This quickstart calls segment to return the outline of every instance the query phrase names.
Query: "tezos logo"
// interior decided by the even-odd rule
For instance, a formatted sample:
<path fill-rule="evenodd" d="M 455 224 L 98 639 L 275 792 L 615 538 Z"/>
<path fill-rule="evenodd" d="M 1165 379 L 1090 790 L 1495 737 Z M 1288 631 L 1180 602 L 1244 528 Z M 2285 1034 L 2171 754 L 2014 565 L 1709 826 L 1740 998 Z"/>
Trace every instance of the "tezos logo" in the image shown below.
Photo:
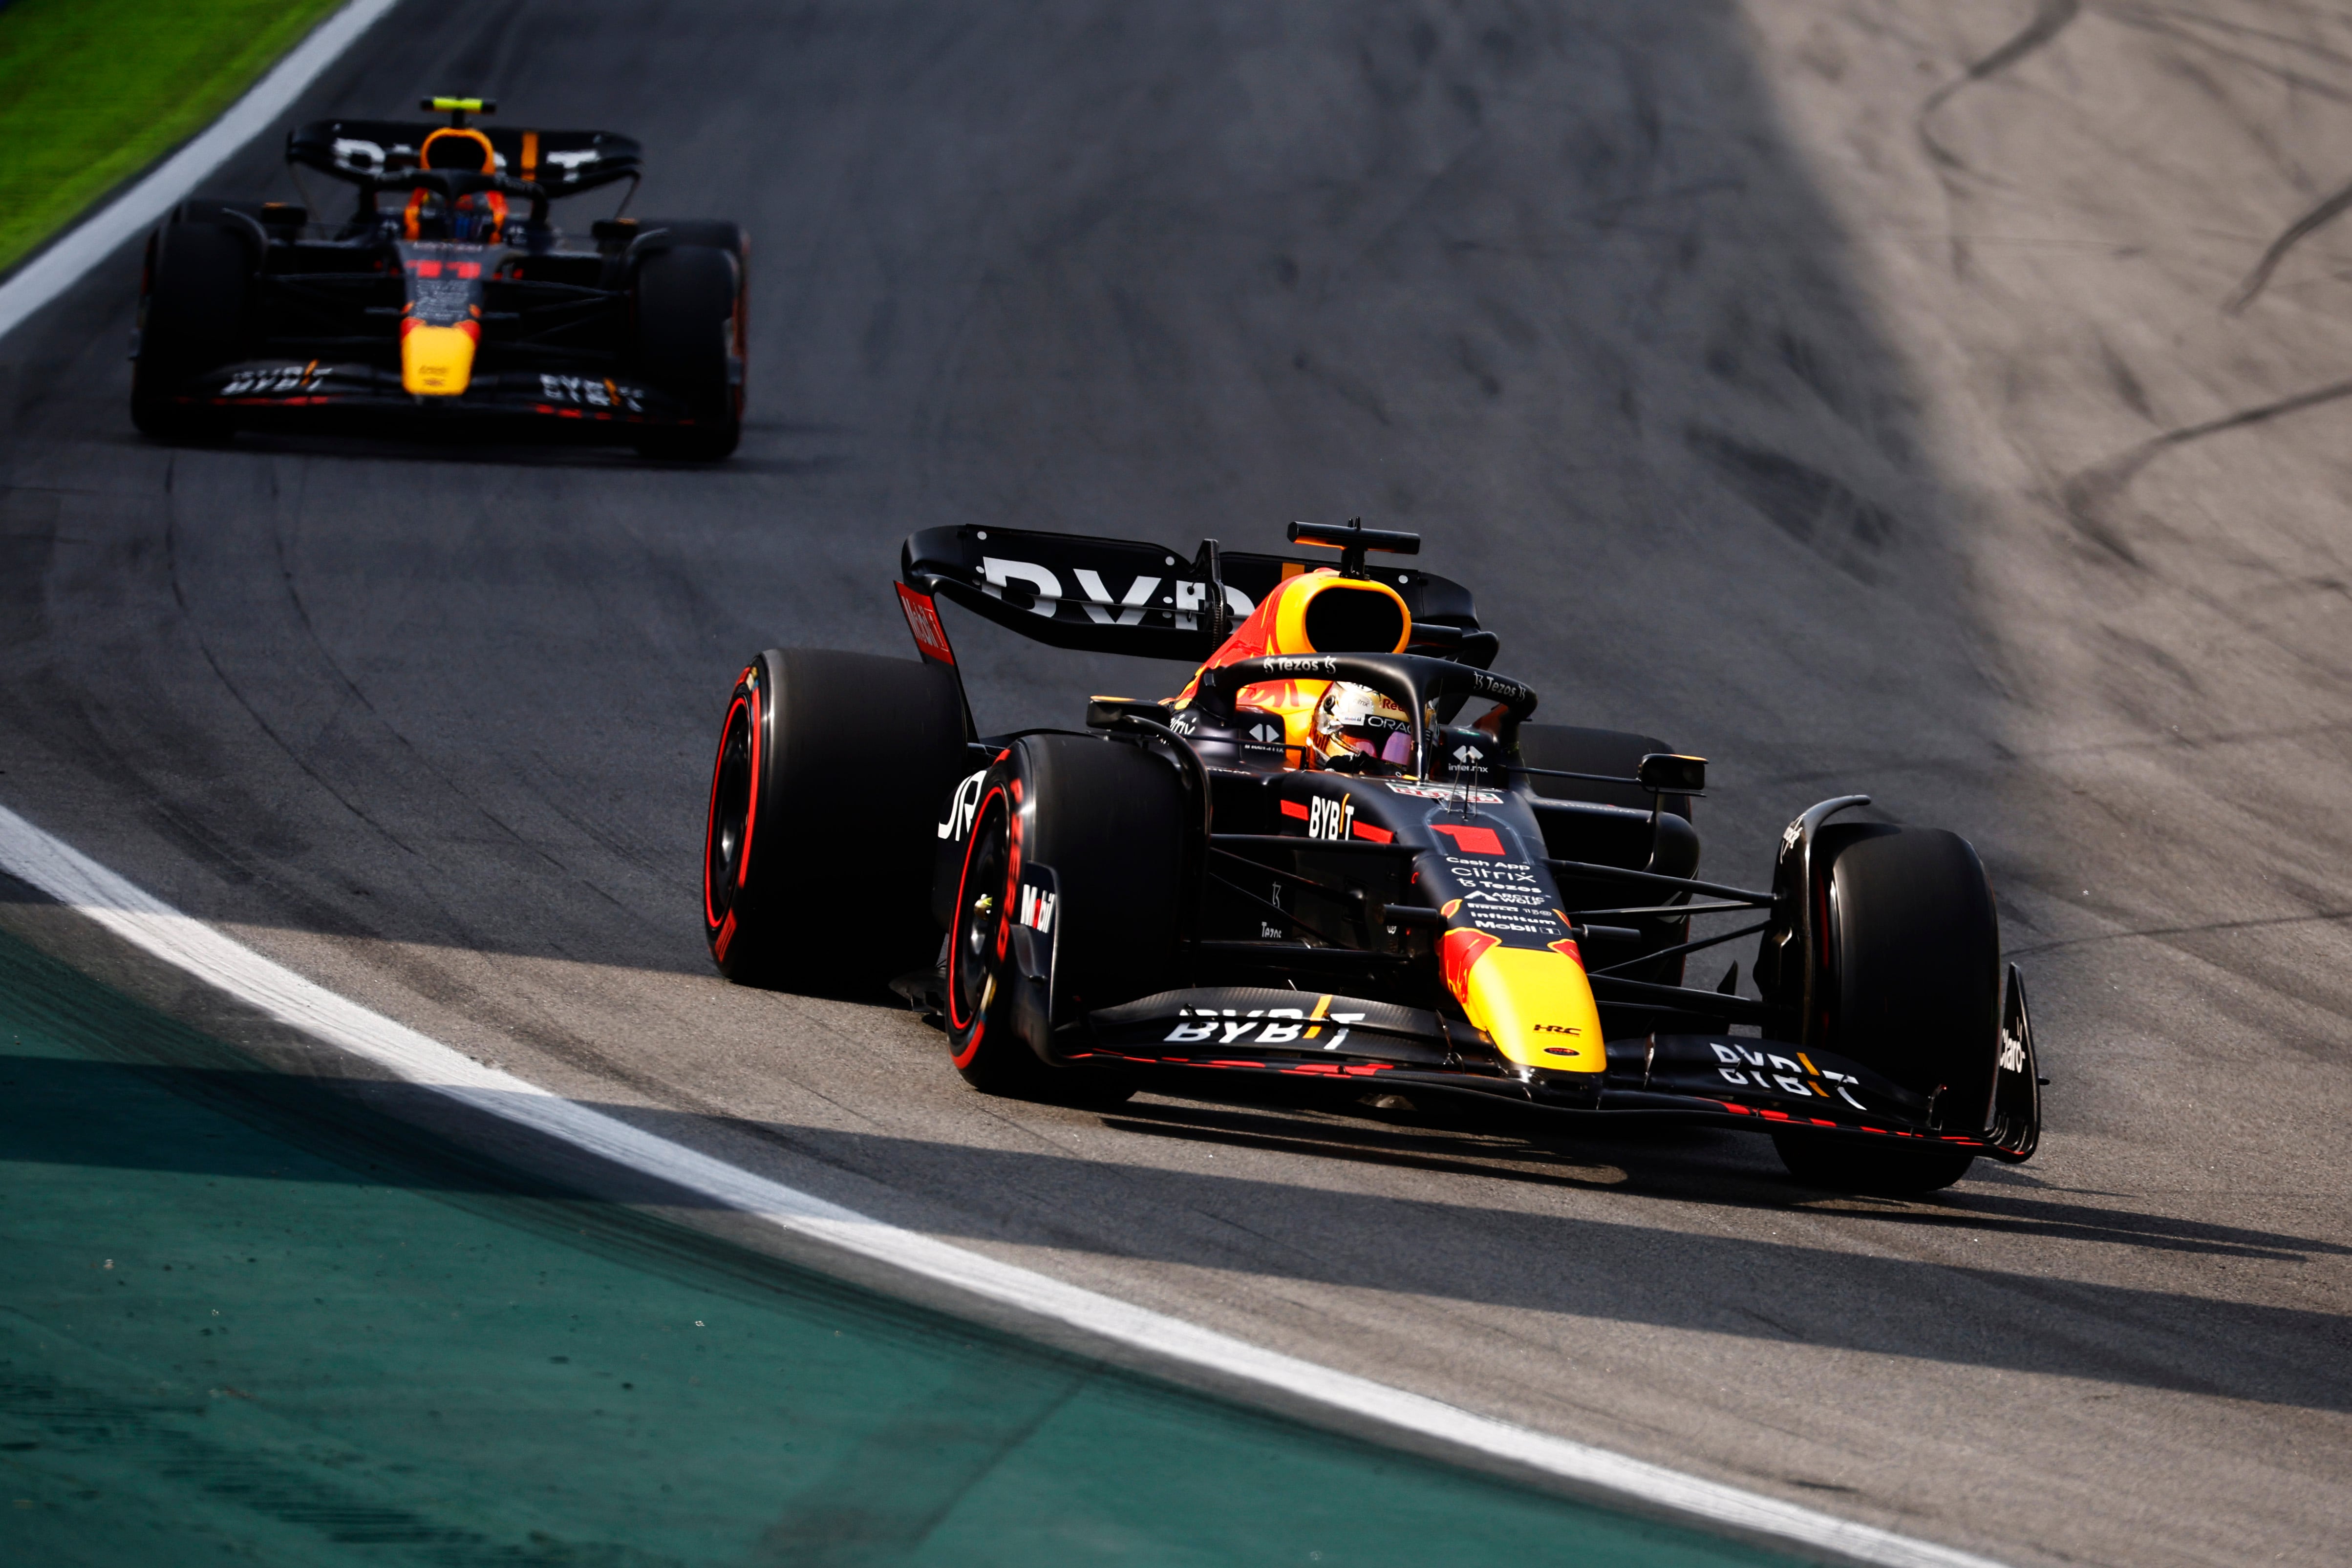
<path fill-rule="evenodd" d="M 1469 672 L 1474 688 L 1478 695 L 1494 697 L 1506 702 L 1520 701 L 1529 695 L 1529 689 L 1517 682 L 1474 668 Z"/>

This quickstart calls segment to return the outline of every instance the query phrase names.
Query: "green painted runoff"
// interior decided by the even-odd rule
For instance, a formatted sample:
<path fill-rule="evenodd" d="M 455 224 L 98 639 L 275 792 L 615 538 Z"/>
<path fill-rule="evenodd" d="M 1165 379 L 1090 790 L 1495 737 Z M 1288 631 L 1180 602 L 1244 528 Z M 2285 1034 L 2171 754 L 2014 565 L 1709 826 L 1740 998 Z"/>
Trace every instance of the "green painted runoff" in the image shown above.
<path fill-rule="evenodd" d="M 341 0 L 15 0 L 0 12 L 0 267 L 8 267 L 109 190 L 130 178 L 209 123 Z"/>
<path fill-rule="evenodd" d="M 47 1564 L 747 1564 L 876 1568 L 885 1564 L 1561 1564 L 1696 1568 L 1780 1559 L 1320 1432 L 918 1310 L 629 1209 L 534 1184 L 310 1080 L 280 1074 L 0 935 L 0 1562 Z"/>

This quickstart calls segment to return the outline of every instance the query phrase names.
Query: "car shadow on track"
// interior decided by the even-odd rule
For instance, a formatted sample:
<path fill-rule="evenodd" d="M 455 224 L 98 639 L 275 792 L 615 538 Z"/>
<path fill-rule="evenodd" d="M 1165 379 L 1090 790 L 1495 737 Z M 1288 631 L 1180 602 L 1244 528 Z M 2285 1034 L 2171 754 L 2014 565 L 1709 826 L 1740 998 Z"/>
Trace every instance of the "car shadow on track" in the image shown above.
<path fill-rule="evenodd" d="M 228 442 L 212 444 L 201 449 L 315 460 L 694 474 L 718 478 L 760 475 L 793 476 L 826 475 L 854 467 L 853 460 L 839 453 L 789 456 L 776 451 L 783 435 L 838 435 L 835 427 L 775 424 L 746 432 L 746 445 L 730 457 L 715 462 L 685 462 L 644 456 L 625 444 L 551 439 L 526 444 L 474 432 L 456 433 L 429 441 L 390 435 L 241 432 Z M 153 444 L 127 440 L 124 444 Z"/>
<path fill-rule="evenodd" d="M 1303 1155 L 1744 1209 L 1830 1213 L 1905 1228 L 1975 1230 L 2239 1258 L 2298 1262 L 2318 1255 L 2352 1256 L 2352 1247 L 2323 1239 L 2104 1207 L 2022 1197 L 1977 1185 L 1907 1198 L 1826 1194 L 1738 1156 L 1765 1146 L 1752 1135 L 1677 1124 L 1582 1130 L 1571 1136 L 1544 1132 L 1419 1130 L 1232 1108 L 1150 1103 L 1105 1120 L 1114 1129 L 1150 1136 L 1276 1150 Z"/>
<path fill-rule="evenodd" d="M 1569 1143 L 1504 1138 L 1244 1109 L 1153 1103 L 1101 1119 L 1111 1132 L 1460 1175 L 1461 1201 L 1438 1202 L 1044 1152 L 707 1118 L 637 1106 L 596 1106 L 616 1118 L 929 1233 L 1614 1322 L 2335 1411 L 2352 1411 L 2347 1319 L 2333 1313 L 1781 1241 L 1756 1224 L 1735 1235 L 1707 1234 L 1644 1218 L 1658 1199 L 1782 1214 L 1807 1201 L 1801 1188 L 1732 1163 L 1724 1135 L 1692 1132 Z M 146 1045 L 107 1047 L 132 1061 L 0 1055 L 0 1137 L 12 1161 L 161 1169 L 210 1178 L 318 1181 L 318 1164 L 259 1162 L 223 1145 L 152 1143 L 136 1135 L 137 1107 L 159 1094 L 193 1098 L 331 1162 L 340 1180 L 415 1188 L 489 1214 L 518 1196 L 586 1215 L 615 1207 L 710 1211 L 711 1201 L 417 1085 L 364 1077 L 313 1078 L 241 1066 L 233 1049 L 170 1025 Z M 2202 1224 L 1971 1190 L 1934 1201 L 1844 1208 L 1862 1245 L 1878 1226 L 1950 1228 L 2267 1259 L 2311 1260 L 2352 1249 L 2296 1234 Z M 1496 1200 L 1479 1177 L 1560 1192 L 1573 1206 Z M 745 1269 L 790 1268 L 746 1254 Z"/>

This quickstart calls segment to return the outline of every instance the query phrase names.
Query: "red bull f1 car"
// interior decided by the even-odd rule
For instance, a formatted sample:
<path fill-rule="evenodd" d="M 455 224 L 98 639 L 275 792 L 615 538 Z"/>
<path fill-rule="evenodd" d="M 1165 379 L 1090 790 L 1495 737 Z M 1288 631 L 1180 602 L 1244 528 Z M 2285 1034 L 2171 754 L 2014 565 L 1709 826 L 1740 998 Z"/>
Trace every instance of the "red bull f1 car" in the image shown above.
<path fill-rule="evenodd" d="M 448 433 L 453 422 L 628 443 L 652 456 L 709 462 L 730 455 L 740 434 L 744 384 L 746 237 L 732 222 L 605 218 L 577 240 L 551 223 L 552 203 L 642 178 L 639 144 L 610 131 L 486 129 L 471 121 L 497 106 L 478 99 L 427 99 L 446 124 L 338 120 L 304 124 L 289 132 L 288 165 L 354 186 L 356 204 L 341 220 L 316 220 L 305 205 L 207 199 L 184 202 L 149 240 L 133 350 L 132 420 L 144 434 L 164 440 L 220 439 L 240 425 L 407 427 L 418 434 Z"/>
<path fill-rule="evenodd" d="M 954 1067 L 982 1091 L 1077 1104 L 1112 1103 L 1140 1088 L 1213 1098 L 1236 1091 L 1613 1117 L 1676 1118 L 1767 1133 L 1800 1179 L 1840 1189 L 1915 1192 L 1949 1185 L 1979 1156 L 2021 1163 L 2036 1150 L 2041 1086 L 2021 974 L 2001 965 L 1993 897 L 1975 851 L 1952 832 L 1852 819 L 1864 796 L 1827 799 L 1789 823 L 1763 889 L 1700 879 L 1693 814 L 1706 765 L 1643 735 L 1535 723 L 1536 690 L 1491 670 L 1498 646 L 1458 583 L 1371 559 L 1418 552 L 1416 535 L 1297 523 L 1293 544 L 1339 551 L 1337 562 L 999 528 L 934 528 L 907 540 L 897 590 L 919 660 L 800 648 L 761 652 L 736 680 L 711 779 L 703 879 L 704 931 L 719 968 L 734 980 L 819 989 L 900 969 L 895 987 L 945 1030 Z M 1197 666 L 1171 698 L 1093 698 L 1079 727 L 985 736 L 973 723 L 940 608 L 941 600 L 1052 646 L 1164 657 Z M 1685 983 L 1691 958 L 1751 937 L 1753 989 Z"/>

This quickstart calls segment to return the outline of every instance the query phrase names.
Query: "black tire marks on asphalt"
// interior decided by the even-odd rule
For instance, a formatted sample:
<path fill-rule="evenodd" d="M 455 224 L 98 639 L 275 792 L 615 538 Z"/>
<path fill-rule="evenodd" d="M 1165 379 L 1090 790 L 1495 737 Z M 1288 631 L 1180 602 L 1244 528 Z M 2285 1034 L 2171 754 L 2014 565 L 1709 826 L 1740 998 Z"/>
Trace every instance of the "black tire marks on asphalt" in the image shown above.
<path fill-rule="evenodd" d="M 2302 39 L 2160 7 L 2125 4 L 2098 7 L 2105 19 L 2197 47 L 2295 89 L 2337 102 L 2352 102 L 2352 91 L 2342 85 L 2258 57 L 2197 32 L 2201 27 L 2290 47 L 2301 56 L 2352 66 L 2352 55 Z M 2032 16 L 2018 33 L 1929 95 L 1916 114 L 1914 130 L 1924 151 L 1940 171 L 1980 174 L 1935 135 L 1931 121 L 1937 111 L 1962 89 L 2005 71 L 2049 45 L 2082 15 L 2082 0 L 2038 0 Z M 2237 316 L 2263 291 L 2283 258 L 2301 242 L 2352 208 L 2352 182 L 2346 183 L 2300 216 L 2274 239 L 2224 307 L 2224 314 Z"/>
<path fill-rule="evenodd" d="M 1685 444 L 1738 496 L 1790 538 L 1822 554 L 1841 570 L 1866 584 L 1877 579 L 1872 559 L 1894 536 L 1897 524 L 1891 514 L 1833 476 L 1776 451 L 1752 445 L 1721 432 L 1695 423 L 1685 431 Z"/>
<path fill-rule="evenodd" d="M 1964 160 L 1935 138 L 1930 122 L 1937 111 L 1963 88 L 2002 72 L 2048 45 L 2076 19 L 2081 11 L 2081 0 L 2037 0 L 2034 13 L 2024 27 L 1990 53 L 1968 67 L 1962 75 L 1936 89 L 1924 101 L 1915 116 L 1915 130 L 1923 149 L 1933 162 L 1943 168 L 1973 172 Z"/>
<path fill-rule="evenodd" d="M 2231 64 L 2242 67 L 2289 87 L 2338 103 L 2352 102 L 2352 90 L 2219 42 L 2192 29 L 2199 27 L 2242 37 L 2255 37 L 2291 47 L 2299 55 L 2324 57 L 2340 64 L 2350 63 L 2344 55 L 2311 42 L 2228 23 L 2213 17 L 2166 7 L 2129 4 L 2107 4 L 2098 8 L 2105 19 L 2196 47 Z"/>
<path fill-rule="evenodd" d="M 2233 39 L 2254 39 L 2291 49 L 2297 57 L 2352 68 L 2352 52 L 2329 48 L 2313 40 L 2228 22 L 2220 18 L 2144 5 L 2125 4 L 2101 6 L 2101 14 L 2111 21 L 2198 47 L 2232 64 L 2268 77 L 2291 89 L 2338 103 L 2352 103 L 2352 89 L 2288 68 L 2200 35 L 2197 28 L 2229 35 Z M 2300 243 L 2352 207 L 2352 182 L 2346 183 L 2297 217 L 2275 237 L 2223 307 L 2224 315 L 2239 315 L 2265 289 L 2281 261 Z"/>
<path fill-rule="evenodd" d="M 2078 471 L 2062 485 L 2059 497 L 2065 515 L 2083 536 L 2122 562 L 2136 567 L 2143 564 L 2108 512 L 2108 507 L 2151 462 L 2172 450 L 2212 435 L 2261 423 L 2352 396 L 2352 380 L 2332 383 L 2207 421 L 2165 432 L 2115 456 Z"/>
<path fill-rule="evenodd" d="M 179 554 L 180 512 L 172 481 L 177 465 L 176 454 L 166 472 L 162 539 L 164 571 L 178 617 L 218 686 L 247 716 L 259 733 L 301 773 L 352 816 L 408 857 L 419 857 L 418 847 L 400 835 L 321 771 L 307 754 L 271 721 L 224 664 L 197 620 L 184 582 Z"/>
<path fill-rule="evenodd" d="M 2223 308 L 2223 314 L 2235 317 L 2242 312 L 2267 286 L 2276 269 L 2289 251 L 2312 234 L 2327 225 L 2352 206 L 2352 183 L 2345 184 L 2294 221 L 2270 246 Z"/>

